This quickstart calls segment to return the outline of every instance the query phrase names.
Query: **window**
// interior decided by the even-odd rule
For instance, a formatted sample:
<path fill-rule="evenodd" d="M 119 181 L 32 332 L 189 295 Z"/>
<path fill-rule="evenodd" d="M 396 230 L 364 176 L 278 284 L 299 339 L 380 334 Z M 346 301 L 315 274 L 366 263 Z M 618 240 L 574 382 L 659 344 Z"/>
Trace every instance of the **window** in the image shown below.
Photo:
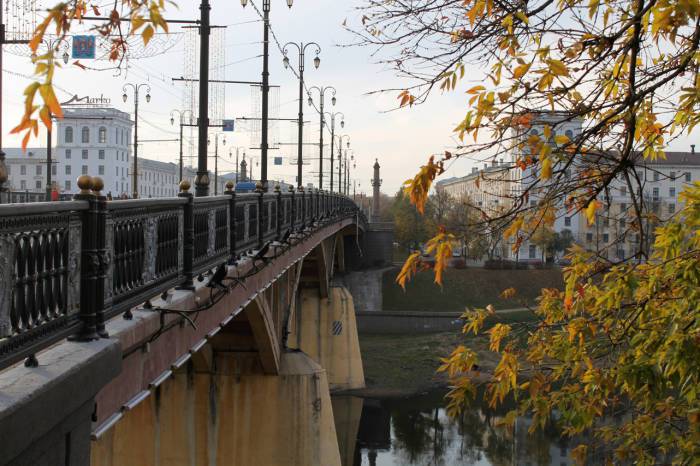
<path fill-rule="evenodd" d="M 35 174 L 38 175 L 42 175 L 42 165 L 36 165 L 35 168 Z"/>
<path fill-rule="evenodd" d="M 52 163 L 51 170 L 52 175 L 57 175 L 57 165 Z"/>
<path fill-rule="evenodd" d="M 607 228 L 608 227 L 610 226 L 610 222 L 608 217 L 605 217 L 603 220 L 603 227 Z"/>
<path fill-rule="evenodd" d="M 624 259 L 625 257 L 624 253 L 624 249 L 620 248 L 617 248 L 616 251 L 616 257 L 619 259 Z"/>
<path fill-rule="evenodd" d="M 529 258 L 532 259 L 536 258 L 536 246 L 534 245 L 530 245 L 529 248 Z"/>
<path fill-rule="evenodd" d="M 621 196 L 626 196 L 626 188 L 625 186 L 621 186 L 619 189 L 619 192 Z"/>
<path fill-rule="evenodd" d="M 592 242 L 593 238 L 593 234 L 591 233 L 587 233 L 586 236 L 586 241 L 588 242 Z"/>
<path fill-rule="evenodd" d="M 26 167 L 25 165 L 21 165 L 20 168 L 20 174 L 22 175 L 26 175 Z"/>
<path fill-rule="evenodd" d="M 65 174 L 67 175 L 71 175 L 71 167 L 70 165 L 66 165 L 65 168 Z"/>
<path fill-rule="evenodd" d="M 656 187 L 654 189 L 653 187 L 653 192 L 652 196 L 654 200 L 658 200 L 659 196 L 659 189 L 660 188 Z"/>
<path fill-rule="evenodd" d="M 670 179 L 671 181 L 675 181 L 676 179 L 676 173 L 677 172 L 674 171 L 670 172 Z"/>
<path fill-rule="evenodd" d="M 85 149 L 83 150 L 82 151 L 82 159 L 87 160 L 88 158 L 88 151 L 89 150 Z"/>
<path fill-rule="evenodd" d="M 104 160 L 105 158 L 105 151 L 103 150 L 99 150 L 98 153 L 98 157 L 100 160 Z"/>
<path fill-rule="evenodd" d="M 26 180 L 21 180 L 20 184 L 20 188 L 23 190 L 26 190 Z"/>
<path fill-rule="evenodd" d="M 622 230 L 623 229 L 626 227 L 626 219 L 622 218 L 620 219 L 619 220 L 619 226 Z"/>
<path fill-rule="evenodd" d="M 83 127 L 82 130 L 82 138 L 81 136 L 82 143 L 89 143 L 90 137 L 90 132 L 88 127 Z"/>
<path fill-rule="evenodd" d="M 565 226 L 571 226 L 571 217 L 565 217 L 564 220 Z"/>
<path fill-rule="evenodd" d="M 668 210 L 669 214 L 674 214 L 676 209 L 675 210 L 675 205 L 674 203 L 670 203 L 668 206 Z"/>
<path fill-rule="evenodd" d="M 71 189 L 71 182 L 68 180 L 66 180 L 64 186 L 66 191 L 70 191 Z"/>
<path fill-rule="evenodd" d="M 607 233 L 605 233 L 601 236 L 603 236 L 603 242 L 606 243 L 609 241 L 609 234 Z"/>
<path fill-rule="evenodd" d="M 36 189 L 41 189 L 41 182 L 40 180 L 36 180 L 35 185 Z"/>
<path fill-rule="evenodd" d="M 567 129 L 565 132 L 565 134 L 569 139 L 573 139 L 573 131 L 571 129 Z"/>
<path fill-rule="evenodd" d="M 73 143 L 73 128 L 69 126 L 65 128 L 65 142 L 68 143 Z"/>
<path fill-rule="evenodd" d="M 100 175 L 104 175 L 105 169 L 104 165 L 99 165 L 98 168 L 98 174 Z"/>
<path fill-rule="evenodd" d="M 119 176 L 119 167 L 115 167 L 116 169 L 116 176 Z"/>
<path fill-rule="evenodd" d="M 621 213 L 625 213 L 627 209 L 626 203 L 620 203 L 620 211 Z"/>
<path fill-rule="evenodd" d="M 98 142 L 104 145 L 107 141 L 107 131 L 105 127 L 100 127 L 98 133 Z"/>
<path fill-rule="evenodd" d="M 88 173 L 88 166 L 86 165 L 82 165 L 82 173 L 83 175 L 87 175 Z"/>
<path fill-rule="evenodd" d="M 71 157 L 71 151 L 70 149 L 66 149 L 65 153 L 65 157 L 66 159 L 70 159 Z"/>
<path fill-rule="evenodd" d="M 658 172 L 654 172 L 653 176 L 653 180 L 657 182 L 659 181 L 660 177 L 659 173 Z"/>
<path fill-rule="evenodd" d="M 676 195 L 676 189 L 674 187 L 670 187 L 672 188 L 669 188 L 669 196 L 671 197 L 675 197 Z"/>
<path fill-rule="evenodd" d="M 685 182 L 691 182 L 691 174 L 690 172 L 686 172 L 684 175 L 685 179 Z"/>

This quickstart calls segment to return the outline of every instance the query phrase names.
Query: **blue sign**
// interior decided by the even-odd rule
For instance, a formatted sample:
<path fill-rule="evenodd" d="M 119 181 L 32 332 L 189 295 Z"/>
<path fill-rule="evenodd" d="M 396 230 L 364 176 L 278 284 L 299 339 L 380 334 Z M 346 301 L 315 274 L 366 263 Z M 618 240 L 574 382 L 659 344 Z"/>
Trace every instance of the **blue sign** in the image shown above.
<path fill-rule="evenodd" d="M 95 59 L 95 53 L 96 43 L 95 36 L 79 35 L 77 36 L 73 36 L 72 47 L 72 58 L 77 59 Z"/>
<path fill-rule="evenodd" d="M 224 132 L 233 132 L 234 128 L 235 120 L 223 120 L 223 124 L 222 127 Z"/>
<path fill-rule="evenodd" d="M 283 157 L 274 157 L 274 165 L 283 165 Z"/>

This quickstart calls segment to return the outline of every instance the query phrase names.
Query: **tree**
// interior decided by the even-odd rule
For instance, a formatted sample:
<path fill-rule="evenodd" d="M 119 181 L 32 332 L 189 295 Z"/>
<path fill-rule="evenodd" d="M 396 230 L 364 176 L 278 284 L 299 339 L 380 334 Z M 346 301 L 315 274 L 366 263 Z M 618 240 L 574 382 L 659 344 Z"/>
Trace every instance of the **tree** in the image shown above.
<path fill-rule="evenodd" d="M 543 290 L 534 324 L 497 324 L 489 330 L 492 350 L 502 357 L 487 386 L 487 399 L 495 405 L 514 395 L 519 405 L 506 418 L 511 424 L 519 414 L 532 413 L 540 427 L 553 419 L 570 435 L 588 431 L 605 442 L 600 453 L 609 462 L 693 464 L 700 455 L 700 376 L 699 261 L 700 185 L 696 184 L 685 193 L 686 207 L 679 217 L 649 229 L 652 210 L 643 196 L 645 164 L 663 156 L 668 141 L 691 132 L 700 120 L 700 4 L 696 1 L 629 0 L 614 2 L 591 0 L 496 2 L 489 0 L 436 0 L 394 1 L 366 0 L 358 26 L 349 25 L 361 45 L 374 48 L 383 61 L 405 79 L 397 89 L 399 107 L 412 107 L 426 101 L 434 90 L 453 91 L 466 79 L 476 81 L 465 85 L 468 100 L 464 118 L 454 129 L 464 146 L 439 158 L 431 156 L 404 188 L 421 213 L 432 185 L 450 159 L 488 154 L 508 161 L 502 169 L 514 182 L 501 211 L 484 214 L 481 223 L 504 222 L 504 235 L 515 251 L 542 226 L 551 227 L 557 217 L 581 213 L 591 225 L 600 217 L 611 218 L 609 190 L 618 184 L 625 187 L 632 205 L 627 229 L 639 236 L 635 255 L 612 260 L 602 251 L 587 252 L 574 246 L 571 266 L 565 269 L 566 290 Z M 470 375 L 476 361 L 475 352 L 460 345 L 442 366 L 453 382 L 450 410 L 457 413 L 476 390 Z M 484 319 L 496 311 L 491 307 L 466 313 L 468 331 L 482 332 Z M 398 279 L 403 286 L 420 267 L 420 258 L 409 257 Z M 449 239 L 449 232 L 442 232 L 432 240 L 436 249 Z M 581 130 L 571 134 L 564 131 L 571 122 L 581 122 Z M 586 445 L 575 449 L 578 461 L 586 460 Z M 435 269 L 437 282 L 447 262 L 436 261 Z M 615 416 L 616 423 L 605 423 L 604 415 Z M 613 245 L 625 237 L 610 238 Z"/>
<path fill-rule="evenodd" d="M 554 244 L 554 252 L 561 253 L 567 251 L 574 243 L 574 238 L 572 233 L 570 229 L 565 229 L 560 232 L 555 233 Z"/>
<path fill-rule="evenodd" d="M 394 236 L 397 242 L 404 248 L 409 251 L 416 248 L 430 238 L 430 233 L 426 218 L 420 215 L 401 190 L 396 195 L 390 209 L 394 226 Z"/>
<path fill-rule="evenodd" d="M 542 225 L 541 227 L 537 228 L 530 238 L 530 241 L 540 249 L 542 253 L 542 263 L 546 262 L 548 258 L 553 254 L 555 247 L 556 235 L 554 231 L 550 226 Z"/>

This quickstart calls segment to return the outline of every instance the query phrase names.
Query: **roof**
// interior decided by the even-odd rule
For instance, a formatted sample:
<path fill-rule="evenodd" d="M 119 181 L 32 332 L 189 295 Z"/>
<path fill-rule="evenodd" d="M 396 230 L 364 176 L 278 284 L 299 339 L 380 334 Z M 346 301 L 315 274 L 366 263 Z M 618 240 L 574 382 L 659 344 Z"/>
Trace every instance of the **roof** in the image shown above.
<path fill-rule="evenodd" d="M 660 158 L 654 161 L 648 161 L 648 165 L 683 165 L 700 166 L 700 153 L 671 151 L 665 151 L 666 159 L 662 159 Z"/>
<path fill-rule="evenodd" d="M 6 148 L 2 150 L 4 151 L 7 159 L 18 159 L 22 158 L 26 159 L 31 158 L 46 158 L 46 148 L 27 148 L 25 151 L 20 148 Z"/>

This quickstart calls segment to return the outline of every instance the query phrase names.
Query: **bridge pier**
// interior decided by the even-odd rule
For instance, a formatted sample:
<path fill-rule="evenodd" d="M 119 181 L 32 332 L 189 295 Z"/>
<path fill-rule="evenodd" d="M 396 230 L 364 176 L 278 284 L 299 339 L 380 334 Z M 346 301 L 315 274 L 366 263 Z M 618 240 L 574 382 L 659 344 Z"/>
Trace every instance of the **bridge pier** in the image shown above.
<path fill-rule="evenodd" d="M 112 429 L 93 444 L 91 466 L 131 465 L 174 466 L 223 465 L 227 466 L 272 465 L 306 466 L 313 465 L 341 466 L 326 373 L 318 364 L 302 352 L 286 352 L 281 355 L 279 376 L 264 375 L 253 357 L 240 352 L 227 354 L 215 352 L 212 372 L 202 372 L 191 362 L 160 387 L 157 394 L 128 413 Z"/>

